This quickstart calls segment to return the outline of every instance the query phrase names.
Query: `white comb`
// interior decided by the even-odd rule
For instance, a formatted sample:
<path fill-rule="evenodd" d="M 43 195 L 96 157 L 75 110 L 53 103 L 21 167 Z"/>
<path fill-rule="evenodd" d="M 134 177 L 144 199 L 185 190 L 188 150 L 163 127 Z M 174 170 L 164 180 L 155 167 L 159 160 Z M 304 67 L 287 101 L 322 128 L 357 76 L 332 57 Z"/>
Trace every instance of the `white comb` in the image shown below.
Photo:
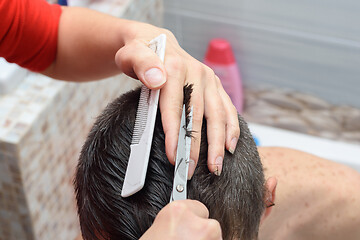
<path fill-rule="evenodd" d="M 141 90 L 132 139 L 130 147 L 130 155 L 125 175 L 124 183 L 122 189 L 121 196 L 126 197 L 131 196 L 143 188 L 145 181 L 151 147 L 155 122 L 157 112 L 159 95 L 159 90 L 149 90 L 144 84 L 141 89 Z M 162 62 L 164 61 L 166 40 L 166 34 L 162 34 L 150 41 L 149 46 L 158 55 Z"/>

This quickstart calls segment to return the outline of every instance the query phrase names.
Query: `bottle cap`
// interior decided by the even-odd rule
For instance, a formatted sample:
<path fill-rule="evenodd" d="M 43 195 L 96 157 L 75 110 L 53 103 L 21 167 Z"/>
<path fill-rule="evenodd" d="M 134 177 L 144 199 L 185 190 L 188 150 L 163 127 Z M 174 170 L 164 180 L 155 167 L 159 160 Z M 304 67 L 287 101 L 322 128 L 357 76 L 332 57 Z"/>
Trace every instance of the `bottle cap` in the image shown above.
<path fill-rule="evenodd" d="M 223 39 L 212 39 L 209 44 L 205 58 L 205 61 L 208 61 L 213 63 L 222 64 L 230 64 L 235 63 L 235 59 L 232 50 L 230 43 L 227 40 Z"/>

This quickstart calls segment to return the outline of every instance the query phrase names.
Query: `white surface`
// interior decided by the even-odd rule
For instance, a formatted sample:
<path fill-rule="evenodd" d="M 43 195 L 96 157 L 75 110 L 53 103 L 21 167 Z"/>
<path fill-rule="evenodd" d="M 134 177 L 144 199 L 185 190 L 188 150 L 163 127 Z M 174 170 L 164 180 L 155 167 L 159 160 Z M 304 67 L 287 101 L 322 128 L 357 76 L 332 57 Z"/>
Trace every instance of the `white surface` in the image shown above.
<path fill-rule="evenodd" d="M 15 64 L 11 63 L 8 63 L 4 58 L 0 58 L 0 95 L 2 95 L 8 93 L 14 89 L 25 77 L 27 72 L 28 71 L 24 69 Z"/>
<path fill-rule="evenodd" d="M 159 96 L 160 90 L 150 90 L 143 84 L 141 91 L 140 99 L 135 122 L 133 139 L 132 139 L 130 155 L 125 176 L 121 194 L 122 197 L 127 197 L 132 195 L 141 190 L 144 187 L 150 153 L 158 106 Z M 160 34 L 159 36 L 149 42 L 149 47 L 155 52 L 162 62 L 164 61 L 166 46 L 166 34 Z M 139 141 L 134 139 L 140 138 Z"/>
<path fill-rule="evenodd" d="M 360 145 L 346 143 L 312 136 L 289 131 L 256 124 L 249 124 L 250 131 L 259 141 L 259 146 L 276 146 L 287 147 L 299 150 L 313 154 L 323 158 L 331 160 L 350 166 L 360 172 Z"/>
<path fill-rule="evenodd" d="M 360 29 L 357 23 L 360 21 L 360 1 L 352 0 L 307 0 L 297 1 L 277 0 L 273 1 L 261 0 L 254 1 L 250 0 L 180 0 L 166 0 L 165 5 L 165 27 L 173 31 L 183 48 L 193 56 L 200 60 L 204 57 L 207 45 L 210 39 L 219 37 L 227 39 L 232 45 L 239 67 L 244 84 L 249 87 L 272 86 L 291 89 L 316 96 L 336 105 L 347 105 L 360 107 L 360 83 L 359 79 L 360 71 Z"/>

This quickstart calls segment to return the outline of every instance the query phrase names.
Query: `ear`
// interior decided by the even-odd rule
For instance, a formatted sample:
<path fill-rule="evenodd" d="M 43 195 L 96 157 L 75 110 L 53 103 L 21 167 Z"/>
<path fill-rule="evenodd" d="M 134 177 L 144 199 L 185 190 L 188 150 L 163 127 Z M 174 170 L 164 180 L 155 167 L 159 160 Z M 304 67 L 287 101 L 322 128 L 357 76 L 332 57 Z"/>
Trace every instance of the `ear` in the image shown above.
<path fill-rule="evenodd" d="M 270 214 L 275 202 L 276 190 L 277 183 L 277 179 L 274 177 L 270 177 L 266 182 L 265 186 L 266 190 L 266 192 L 264 202 L 266 208 L 261 218 L 260 223 L 261 224 L 269 215 Z"/>

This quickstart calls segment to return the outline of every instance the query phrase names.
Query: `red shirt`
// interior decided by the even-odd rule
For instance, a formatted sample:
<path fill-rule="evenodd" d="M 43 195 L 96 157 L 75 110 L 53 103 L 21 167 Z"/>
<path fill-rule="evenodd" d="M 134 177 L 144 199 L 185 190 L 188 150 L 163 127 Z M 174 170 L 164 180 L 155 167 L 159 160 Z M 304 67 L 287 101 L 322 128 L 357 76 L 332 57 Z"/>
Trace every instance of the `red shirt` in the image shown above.
<path fill-rule="evenodd" d="M 55 4 L 51 5 L 44 0 L 0 0 L 0 56 L 5 58 L 9 62 L 13 62 L 32 71 L 43 71 L 53 62 L 56 56 L 57 46 L 58 26 L 61 13 L 61 7 Z"/>

